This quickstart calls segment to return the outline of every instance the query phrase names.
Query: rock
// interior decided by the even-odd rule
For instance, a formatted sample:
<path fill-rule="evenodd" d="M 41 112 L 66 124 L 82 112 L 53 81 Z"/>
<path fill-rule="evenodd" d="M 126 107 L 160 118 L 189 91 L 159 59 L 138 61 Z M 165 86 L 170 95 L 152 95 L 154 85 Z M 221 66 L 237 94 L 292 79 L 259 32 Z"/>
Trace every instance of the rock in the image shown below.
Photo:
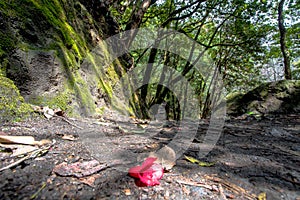
<path fill-rule="evenodd" d="M 5 77 L 1 76 L 1 73 L 0 76 L 0 123 L 6 122 L 9 121 L 16 121 L 29 116 L 32 111 L 31 106 L 25 103 L 23 98 L 20 94 L 17 87 L 14 84 L 11 80 Z"/>
<path fill-rule="evenodd" d="M 229 115 L 238 116 L 242 115 L 246 113 L 257 114 L 268 114 L 291 113 L 296 113 L 300 111 L 300 80 L 279 80 L 281 81 L 265 83 L 243 95 L 239 94 L 235 94 L 228 98 L 227 103 L 227 112 Z"/>
<path fill-rule="evenodd" d="M 168 171 L 172 169 L 176 162 L 176 155 L 175 151 L 171 148 L 167 146 L 165 146 L 158 150 L 159 151 L 154 152 L 139 154 L 138 158 L 137 160 L 141 162 L 142 161 L 149 157 L 153 157 L 158 159 L 154 162 L 163 166 L 164 169 Z"/>
<path fill-rule="evenodd" d="M 58 59 L 56 57 L 54 51 L 49 51 L 45 52 L 36 50 L 29 50 L 25 52 L 19 49 L 10 57 L 10 62 L 8 66 L 6 71 L 7 77 L 11 78 L 16 84 L 25 100 L 29 100 L 33 99 L 38 96 L 42 96 L 45 92 L 50 93 L 54 93 L 63 87 L 62 66 Z"/>

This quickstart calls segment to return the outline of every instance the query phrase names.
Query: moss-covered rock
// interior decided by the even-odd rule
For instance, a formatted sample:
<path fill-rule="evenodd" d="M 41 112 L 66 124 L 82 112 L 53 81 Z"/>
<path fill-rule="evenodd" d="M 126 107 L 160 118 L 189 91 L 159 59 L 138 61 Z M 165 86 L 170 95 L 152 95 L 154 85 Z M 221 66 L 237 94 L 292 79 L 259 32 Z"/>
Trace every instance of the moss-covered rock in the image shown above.
<path fill-rule="evenodd" d="M 25 103 L 23 98 L 20 94 L 17 87 L 14 85 L 13 81 L 12 81 L 7 78 L 0 75 L 0 123 L 6 122 L 9 121 L 18 121 L 27 117 L 31 114 L 33 110 L 29 104 Z"/>
<path fill-rule="evenodd" d="M 265 83 L 243 95 L 242 94 L 229 97 L 227 101 L 227 108 L 228 114 L 235 115 L 241 115 L 247 113 L 256 114 L 260 115 L 261 114 L 286 113 L 300 112 L 300 80 L 281 80 L 281 81 Z"/>

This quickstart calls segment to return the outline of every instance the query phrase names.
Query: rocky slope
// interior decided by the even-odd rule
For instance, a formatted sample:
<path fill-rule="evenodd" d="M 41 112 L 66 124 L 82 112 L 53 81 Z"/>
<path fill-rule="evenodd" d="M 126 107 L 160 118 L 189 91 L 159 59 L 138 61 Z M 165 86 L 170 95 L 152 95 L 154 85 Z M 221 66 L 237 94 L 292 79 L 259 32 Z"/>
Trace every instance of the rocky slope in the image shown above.
<path fill-rule="evenodd" d="M 118 76 L 124 71 L 118 59 L 111 63 L 107 54 L 107 50 L 102 42 L 108 36 L 118 31 L 105 7 L 103 7 L 96 20 L 93 15 L 84 4 L 88 4 L 86 1 L 72 0 L 68 1 L 60 0 L 49 1 L 37 0 L 26 0 L 6 1 L 0 0 L 0 71 L 1 77 L 6 77 L 12 81 L 16 85 L 26 102 L 38 105 L 48 105 L 52 107 L 59 107 L 71 115 L 89 116 L 98 113 L 102 112 L 112 94 L 112 87 L 117 80 Z M 5 90 L 4 84 L 1 84 L 0 90 Z M 97 48 L 97 54 L 94 52 Z"/>

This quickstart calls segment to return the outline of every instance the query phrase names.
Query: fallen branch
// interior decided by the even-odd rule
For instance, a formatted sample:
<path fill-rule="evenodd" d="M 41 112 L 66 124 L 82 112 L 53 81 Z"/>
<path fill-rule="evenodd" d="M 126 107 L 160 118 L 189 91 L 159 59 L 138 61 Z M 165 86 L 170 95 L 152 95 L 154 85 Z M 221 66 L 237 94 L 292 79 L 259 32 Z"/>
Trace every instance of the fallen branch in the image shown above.
<path fill-rule="evenodd" d="M 54 117 L 57 117 L 63 120 L 73 126 L 77 128 L 82 130 L 83 128 L 71 122 L 61 115 L 65 114 L 64 113 L 63 111 L 59 109 L 57 110 L 50 109 L 48 106 L 44 107 L 32 105 L 32 107 L 34 111 L 44 115 L 47 119 L 50 119 Z"/>
<path fill-rule="evenodd" d="M 32 159 L 44 154 L 45 153 L 46 153 L 55 142 L 52 143 L 52 144 L 46 147 L 39 149 L 33 151 L 26 156 L 6 166 L 1 168 L 0 171 L 0 172 L 5 170 L 8 169 L 12 168 L 18 165 L 26 160 Z"/>
<path fill-rule="evenodd" d="M 241 194 L 242 193 L 246 198 L 251 200 L 256 199 L 257 199 L 256 195 L 252 194 L 249 194 L 249 192 L 242 188 L 236 185 L 222 179 L 217 177 L 205 176 L 206 179 L 217 183 L 220 184 L 221 184 L 229 190 L 237 194 Z"/>
<path fill-rule="evenodd" d="M 83 130 L 83 128 L 71 122 L 64 117 L 56 115 L 54 115 L 54 116 L 63 120 L 69 124 L 79 129 Z"/>
<path fill-rule="evenodd" d="M 9 169 L 18 165 L 24 161 L 30 158 L 31 156 L 32 155 L 28 155 L 18 160 L 17 161 L 12 163 L 7 166 L 4 167 L 0 169 L 0 172 L 5 170 L 8 169 Z"/>
<path fill-rule="evenodd" d="M 176 181 L 177 183 L 182 184 L 193 186 L 202 187 L 212 191 L 219 191 L 214 187 L 203 183 L 191 181 L 177 180 Z"/>

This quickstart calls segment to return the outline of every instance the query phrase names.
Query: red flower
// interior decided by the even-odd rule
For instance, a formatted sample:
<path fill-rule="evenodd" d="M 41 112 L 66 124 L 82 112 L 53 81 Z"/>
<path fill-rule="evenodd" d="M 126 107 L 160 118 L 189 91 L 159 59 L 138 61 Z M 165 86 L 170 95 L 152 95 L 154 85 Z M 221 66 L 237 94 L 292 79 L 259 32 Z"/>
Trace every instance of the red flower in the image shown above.
<path fill-rule="evenodd" d="M 161 184 L 159 182 L 159 181 L 163 176 L 163 167 L 159 164 L 153 162 L 158 158 L 149 157 L 143 162 L 141 166 L 136 166 L 129 169 L 129 175 L 134 178 L 135 178 L 135 184 L 140 187 L 149 186 L 153 186 Z"/>

